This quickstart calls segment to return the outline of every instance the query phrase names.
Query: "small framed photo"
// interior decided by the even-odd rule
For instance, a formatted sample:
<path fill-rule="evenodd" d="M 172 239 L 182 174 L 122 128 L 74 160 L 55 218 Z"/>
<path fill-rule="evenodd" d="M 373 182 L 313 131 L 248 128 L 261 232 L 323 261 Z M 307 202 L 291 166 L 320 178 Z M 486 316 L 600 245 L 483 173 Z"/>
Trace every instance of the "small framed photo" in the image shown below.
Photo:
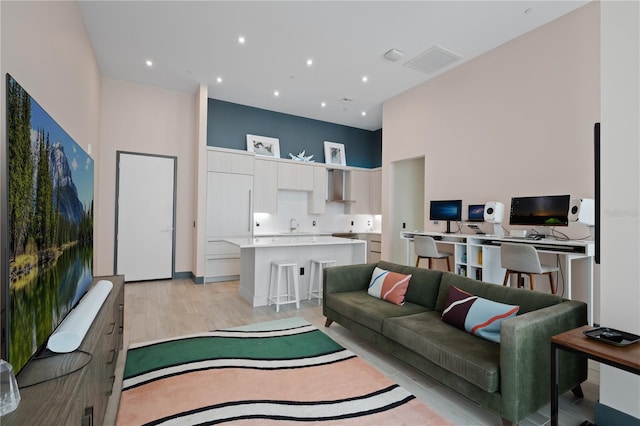
<path fill-rule="evenodd" d="M 280 158 L 280 153 L 279 140 L 280 139 L 276 138 L 247 134 L 246 138 L 247 144 L 247 151 L 253 152 L 257 155 Z"/>
<path fill-rule="evenodd" d="M 325 163 L 330 164 L 346 166 L 346 157 L 344 144 L 337 143 L 333 142 L 325 141 L 324 143 Z"/>

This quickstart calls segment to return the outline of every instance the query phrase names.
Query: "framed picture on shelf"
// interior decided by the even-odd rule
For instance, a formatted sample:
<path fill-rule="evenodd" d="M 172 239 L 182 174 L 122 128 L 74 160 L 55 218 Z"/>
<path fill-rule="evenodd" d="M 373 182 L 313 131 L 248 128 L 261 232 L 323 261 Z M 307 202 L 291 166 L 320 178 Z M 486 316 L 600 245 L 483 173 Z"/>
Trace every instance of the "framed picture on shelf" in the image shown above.
<path fill-rule="evenodd" d="M 344 144 L 337 143 L 333 142 L 325 141 L 324 143 L 325 163 L 330 164 L 346 166 L 346 157 Z"/>
<path fill-rule="evenodd" d="M 247 151 L 253 152 L 257 155 L 280 158 L 280 153 L 279 140 L 280 139 L 276 138 L 246 134 L 247 147 Z"/>

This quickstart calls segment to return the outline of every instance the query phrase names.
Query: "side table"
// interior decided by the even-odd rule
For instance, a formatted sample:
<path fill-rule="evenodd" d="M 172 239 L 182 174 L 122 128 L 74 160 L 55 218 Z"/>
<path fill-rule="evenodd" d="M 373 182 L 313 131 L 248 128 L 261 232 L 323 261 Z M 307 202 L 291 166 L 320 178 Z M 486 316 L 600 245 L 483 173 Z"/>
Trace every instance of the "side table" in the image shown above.
<path fill-rule="evenodd" d="M 640 376 L 640 343 L 633 344 L 622 347 L 596 341 L 585 336 L 583 332 L 594 328 L 590 326 L 584 326 L 553 336 L 551 340 L 551 404 L 551 426 L 558 426 L 558 349 L 560 349 L 583 355 L 593 360 Z"/>

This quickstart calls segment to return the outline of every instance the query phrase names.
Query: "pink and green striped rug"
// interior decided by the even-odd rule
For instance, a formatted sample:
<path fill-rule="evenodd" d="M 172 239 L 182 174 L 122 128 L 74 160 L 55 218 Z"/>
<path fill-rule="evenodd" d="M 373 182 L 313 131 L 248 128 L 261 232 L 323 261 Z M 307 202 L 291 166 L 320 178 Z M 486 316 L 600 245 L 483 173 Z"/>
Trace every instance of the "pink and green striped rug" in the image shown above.
<path fill-rule="evenodd" d="M 299 423 L 394 425 L 400 424 L 451 425 L 411 394 L 304 320 L 297 318 L 276 321 L 134 345 L 128 348 L 117 425 L 204 425 L 230 423 L 244 424 Z"/>

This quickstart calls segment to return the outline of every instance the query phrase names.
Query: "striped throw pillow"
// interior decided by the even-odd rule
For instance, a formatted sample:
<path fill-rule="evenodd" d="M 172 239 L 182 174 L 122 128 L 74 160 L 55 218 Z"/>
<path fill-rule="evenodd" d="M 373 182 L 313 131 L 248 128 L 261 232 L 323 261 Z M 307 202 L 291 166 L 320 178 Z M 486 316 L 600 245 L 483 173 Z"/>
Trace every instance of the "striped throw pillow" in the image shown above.
<path fill-rule="evenodd" d="M 389 271 L 376 267 L 373 272 L 368 289 L 368 294 L 374 297 L 399 305 L 403 305 L 405 301 L 405 297 L 408 287 L 412 275 L 407 275 Z"/>
<path fill-rule="evenodd" d="M 477 336 L 496 343 L 500 343 L 500 327 L 503 320 L 515 316 L 519 310 L 519 306 L 509 305 L 485 299 L 468 293 L 454 286 L 450 286 L 449 292 L 446 304 L 441 318 L 444 322 L 473 334 Z"/>

